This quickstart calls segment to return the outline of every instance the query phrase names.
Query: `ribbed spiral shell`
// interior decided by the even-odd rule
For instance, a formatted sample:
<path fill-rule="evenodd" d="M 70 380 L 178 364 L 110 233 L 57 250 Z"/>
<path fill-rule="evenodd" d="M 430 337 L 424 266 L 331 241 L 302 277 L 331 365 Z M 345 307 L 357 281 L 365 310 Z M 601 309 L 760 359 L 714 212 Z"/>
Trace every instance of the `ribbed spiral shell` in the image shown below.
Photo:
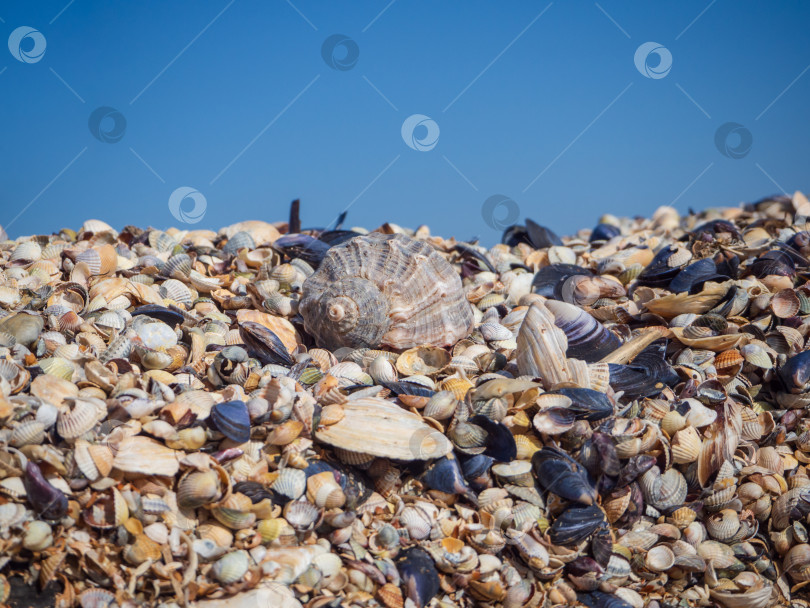
<path fill-rule="evenodd" d="M 465 298 L 459 276 L 445 259 L 426 242 L 415 240 L 401 234 L 391 235 L 372 233 L 331 248 L 319 268 L 303 285 L 303 295 L 299 307 L 306 329 L 322 347 L 333 349 L 343 346 L 376 348 L 385 345 L 398 349 L 428 344 L 446 346 L 454 344 L 471 333 L 474 321 L 471 307 Z"/>

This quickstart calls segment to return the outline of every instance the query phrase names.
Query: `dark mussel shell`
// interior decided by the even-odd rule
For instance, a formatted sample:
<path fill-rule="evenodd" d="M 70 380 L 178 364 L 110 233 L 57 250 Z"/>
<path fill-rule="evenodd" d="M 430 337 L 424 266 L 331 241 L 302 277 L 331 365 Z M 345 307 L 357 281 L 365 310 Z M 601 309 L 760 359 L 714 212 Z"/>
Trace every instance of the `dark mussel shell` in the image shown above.
<path fill-rule="evenodd" d="M 397 396 L 402 395 L 410 396 L 429 397 L 433 396 L 436 392 L 428 388 L 415 382 L 402 381 L 402 382 L 393 381 L 391 382 L 382 382 L 383 386 L 391 391 L 392 394 Z"/>
<path fill-rule="evenodd" d="M 47 481 L 42 474 L 39 466 L 28 460 L 24 473 L 23 482 L 26 493 L 26 497 L 35 512 L 39 514 L 43 519 L 52 520 L 59 520 L 67 514 L 68 506 L 68 500 L 66 495 Z"/>
<path fill-rule="evenodd" d="M 611 437 L 603 432 L 595 431 L 585 442 L 580 451 L 579 459 L 594 476 L 604 474 L 613 477 L 619 476 L 621 469 L 621 464 L 616 452 L 615 445 Z"/>
<path fill-rule="evenodd" d="M 770 275 L 775 275 L 792 277 L 796 275 L 795 265 L 792 258 L 787 253 L 777 250 L 771 250 L 762 254 L 753 262 L 748 267 L 749 272 L 757 278 L 763 278 Z"/>
<path fill-rule="evenodd" d="M 131 312 L 132 316 L 144 315 L 161 321 L 172 327 L 182 324 L 185 320 L 184 315 L 180 312 L 163 306 L 151 304 L 147 304 L 136 308 Z"/>
<path fill-rule="evenodd" d="M 565 564 L 565 572 L 570 575 L 577 577 L 581 577 L 590 573 L 595 573 L 600 575 L 604 573 L 604 569 L 595 559 L 585 556 L 581 556 Z"/>
<path fill-rule="evenodd" d="M 586 470 L 566 453 L 558 448 L 546 446 L 532 456 L 532 464 L 537 482 L 542 488 L 568 500 L 581 503 L 587 505 L 591 505 L 596 501 L 597 495 L 595 488 L 590 484 Z"/>
<path fill-rule="evenodd" d="M 701 240 L 710 241 L 714 239 L 718 234 L 725 233 L 731 234 L 736 240 L 742 240 L 742 236 L 738 228 L 732 222 L 725 220 L 713 220 L 700 225 L 692 231 L 691 235 L 694 240 Z"/>
<path fill-rule="evenodd" d="M 462 461 L 462 468 L 464 479 L 475 485 L 482 486 L 488 485 L 490 481 L 489 472 L 494 460 L 493 458 L 484 454 L 479 454 L 468 457 Z"/>
<path fill-rule="evenodd" d="M 511 247 L 524 243 L 531 245 L 535 249 L 546 248 L 552 246 L 558 246 L 563 244 L 559 236 L 548 228 L 540 225 L 532 220 L 527 218 L 525 222 L 525 226 L 514 225 L 507 228 L 504 233 L 501 242 Z"/>
<path fill-rule="evenodd" d="M 786 391 L 796 393 L 803 392 L 807 387 L 808 382 L 810 382 L 810 350 L 805 350 L 787 359 L 785 363 L 779 368 L 778 372 L 779 378 Z"/>
<path fill-rule="evenodd" d="M 307 477 L 326 471 L 332 473 L 346 496 L 347 500 L 344 508 L 351 509 L 364 502 L 373 492 L 373 483 L 360 471 L 337 462 L 328 462 L 321 460 L 312 460 L 304 471 Z"/>
<path fill-rule="evenodd" d="M 527 218 L 525 222 L 526 229 L 530 242 L 535 249 L 540 249 L 555 246 L 561 246 L 563 243 L 559 236 L 549 228 L 538 224 L 531 219 Z"/>
<path fill-rule="evenodd" d="M 577 593 L 577 600 L 589 608 L 632 608 L 632 605 L 614 594 L 609 594 L 598 590 L 586 593 Z"/>
<path fill-rule="evenodd" d="M 607 241 L 621 234 L 620 228 L 611 224 L 599 223 L 593 230 L 589 238 L 589 242 L 602 241 Z"/>
<path fill-rule="evenodd" d="M 674 252 L 676 248 L 670 245 L 668 245 L 660 250 L 653 259 L 642 271 L 638 276 L 636 280 L 638 285 L 654 287 L 662 287 L 666 288 L 669 284 L 681 271 L 681 266 L 672 267 L 668 264 L 668 260 Z"/>
<path fill-rule="evenodd" d="M 470 418 L 469 422 L 479 426 L 487 432 L 486 448 L 484 454 L 491 457 L 495 460 L 501 462 L 507 462 L 515 459 L 517 454 L 517 449 L 514 437 L 508 427 L 483 415 L 477 415 Z"/>
<path fill-rule="evenodd" d="M 705 283 L 709 281 L 721 282 L 727 280 L 729 277 L 723 275 L 718 272 L 716 264 L 712 258 L 704 258 L 683 268 L 669 284 L 668 290 L 674 293 L 688 292 L 693 293 L 700 291 Z"/>
<path fill-rule="evenodd" d="M 250 438 L 250 419 L 246 402 L 235 400 L 216 404 L 212 407 L 210 418 L 215 428 L 228 438 L 237 443 L 246 443 Z"/>
<path fill-rule="evenodd" d="M 788 246 L 804 254 L 810 254 L 810 231 L 800 231 L 791 236 L 787 241 Z"/>
<path fill-rule="evenodd" d="M 331 246 L 327 243 L 307 234 L 288 234 L 279 238 L 272 244 L 272 248 L 284 255 L 292 259 L 301 259 L 316 267 L 320 264 Z"/>
<path fill-rule="evenodd" d="M 277 496 L 276 494 L 267 488 L 262 483 L 251 481 L 242 481 L 236 483 L 233 487 L 233 492 L 243 494 L 249 498 L 253 504 L 258 503 L 265 499 L 275 500 Z"/>
<path fill-rule="evenodd" d="M 278 336 L 269 329 L 258 323 L 250 321 L 239 322 L 239 333 L 252 356 L 258 359 L 264 364 L 276 364 L 292 368 L 295 362 Z"/>
<path fill-rule="evenodd" d="M 634 481 L 644 473 L 656 464 L 656 459 L 653 455 L 642 454 L 630 458 L 622 468 L 617 479 L 617 486 L 621 487 L 625 486 Z"/>
<path fill-rule="evenodd" d="M 568 397 L 573 403 L 567 408 L 573 412 L 578 420 L 598 421 L 613 415 L 613 405 L 608 398 L 606 394 L 592 389 L 584 388 L 572 387 L 559 389 L 554 392 Z"/>
<path fill-rule="evenodd" d="M 652 344 L 636 357 L 631 364 L 609 364 L 610 378 L 609 383 L 615 392 L 624 391 L 624 399 L 634 399 L 653 396 L 661 392 L 665 386 L 674 386 L 680 382 L 680 378 L 677 373 L 665 360 L 666 343 L 662 340 Z"/>
<path fill-rule="evenodd" d="M 342 244 L 354 238 L 362 235 L 357 232 L 349 230 L 331 230 L 322 232 L 318 236 L 318 240 L 327 244 L 331 247 Z"/>
<path fill-rule="evenodd" d="M 572 304 L 552 300 L 545 303 L 547 307 L 555 317 L 555 325 L 561 329 L 566 334 L 568 345 L 566 355 L 570 358 L 575 358 L 590 363 L 598 361 L 621 346 L 622 342 L 620 338 L 592 316 L 584 310 Z"/>
<path fill-rule="evenodd" d="M 591 276 L 594 274 L 590 270 L 576 265 L 557 263 L 540 268 L 535 275 L 532 282 L 532 291 L 547 298 L 556 299 L 562 299 L 561 292 L 561 288 L 566 279 L 579 275 Z"/>
<path fill-rule="evenodd" d="M 593 504 L 588 506 L 576 505 L 570 506 L 555 519 L 548 532 L 550 541 L 556 545 L 567 545 L 578 544 L 590 536 L 600 528 L 608 524 L 604 513 L 598 505 Z"/>
<path fill-rule="evenodd" d="M 425 471 L 419 478 L 423 484 L 432 489 L 448 494 L 456 494 L 464 496 L 471 500 L 474 504 L 478 504 L 477 496 L 470 490 L 465 481 L 457 458 L 452 454 L 439 459 L 430 464 Z"/>
<path fill-rule="evenodd" d="M 724 252 L 718 252 L 714 257 L 715 262 L 718 274 L 722 276 L 727 276 L 735 279 L 739 277 L 740 259 L 738 255 L 727 251 Z"/>
<path fill-rule="evenodd" d="M 405 596 L 415 603 L 418 608 L 423 608 L 437 595 L 440 589 L 440 580 L 432 557 L 425 550 L 418 547 L 412 547 L 401 551 L 396 558 L 395 563 L 403 585 Z"/>
<path fill-rule="evenodd" d="M 492 263 L 486 255 L 471 245 L 462 242 L 455 245 L 454 250 L 461 254 L 463 257 L 472 259 L 482 263 L 488 270 L 494 273 L 498 272 Z"/>

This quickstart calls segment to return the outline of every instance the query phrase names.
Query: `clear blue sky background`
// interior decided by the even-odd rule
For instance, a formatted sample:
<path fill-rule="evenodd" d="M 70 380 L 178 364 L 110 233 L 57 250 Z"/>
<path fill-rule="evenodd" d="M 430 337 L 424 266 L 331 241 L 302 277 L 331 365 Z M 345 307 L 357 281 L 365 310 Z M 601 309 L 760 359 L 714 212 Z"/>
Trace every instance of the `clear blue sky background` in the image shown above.
<path fill-rule="evenodd" d="M 346 2 L 300 0 L 7 1 L 0 3 L 0 28 L 4 41 L 19 26 L 31 26 L 43 34 L 48 46 L 40 62 L 22 63 L 0 45 L 0 125 L 0 222 L 14 236 L 78 227 L 85 218 L 100 218 L 114 225 L 217 228 L 241 219 L 286 220 L 290 199 L 301 197 L 304 225 L 325 225 L 350 204 L 347 224 L 373 228 L 387 220 L 411 227 L 428 222 L 435 233 L 496 242 L 501 231 L 492 227 L 510 208 L 501 207 L 495 220 L 482 217 L 482 204 L 493 194 L 515 200 L 520 218 L 530 217 L 563 233 L 594 225 L 602 213 L 649 214 L 659 205 L 671 203 L 681 210 L 737 203 L 777 192 L 810 189 L 810 35 L 810 1 L 678 1 L 431 2 L 426 0 Z M 169 213 L 168 196 L 182 185 L 197 189 L 207 200 L 206 216 L 194 226 L 183 225 Z M 426 114 L 440 127 L 439 143 L 425 153 L 406 146 L 399 130 L 412 114 Z M 652 40 L 672 52 L 672 68 L 664 78 L 645 78 L 633 63 L 637 47 Z M 87 122 L 92 112 L 101 105 L 117 109 L 126 120 L 126 131 L 116 144 L 94 139 Z M 322 59 L 322 43 L 334 33 L 354 39 L 360 54 L 352 70 L 334 70 Z M 714 143 L 718 127 L 734 121 L 750 132 L 754 144 L 743 158 L 724 157 Z M 739 145 L 739 131 L 727 143 L 733 149 Z"/>

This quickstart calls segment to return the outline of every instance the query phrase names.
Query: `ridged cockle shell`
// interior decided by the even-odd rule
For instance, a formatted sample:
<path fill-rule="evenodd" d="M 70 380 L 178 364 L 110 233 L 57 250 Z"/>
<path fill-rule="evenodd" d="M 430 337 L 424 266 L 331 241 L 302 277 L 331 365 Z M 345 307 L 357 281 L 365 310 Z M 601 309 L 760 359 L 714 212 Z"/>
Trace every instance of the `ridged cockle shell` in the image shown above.
<path fill-rule="evenodd" d="M 459 276 L 445 259 L 426 242 L 415 240 L 401 234 L 391 235 L 371 233 L 330 249 L 319 268 L 303 285 L 303 295 L 299 307 L 306 329 L 321 346 L 333 349 L 343 346 L 376 348 L 382 345 L 403 349 L 421 345 L 450 346 L 471 333 L 474 321 L 471 307 L 465 297 Z"/>

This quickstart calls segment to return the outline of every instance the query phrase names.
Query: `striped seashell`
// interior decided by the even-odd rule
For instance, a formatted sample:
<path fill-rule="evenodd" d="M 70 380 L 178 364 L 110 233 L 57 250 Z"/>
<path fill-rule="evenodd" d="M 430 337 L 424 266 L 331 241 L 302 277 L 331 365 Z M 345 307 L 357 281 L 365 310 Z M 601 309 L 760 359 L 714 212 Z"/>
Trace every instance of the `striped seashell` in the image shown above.
<path fill-rule="evenodd" d="M 387 382 L 395 382 L 397 379 L 397 373 L 395 368 L 389 358 L 384 355 L 378 355 L 371 363 L 368 367 L 368 372 L 375 384 L 383 384 Z"/>
<path fill-rule="evenodd" d="M 34 262 L 42 258 L 42 250 L 39 244 L 35 241 L 25 241 L 16 246 L 9 258 L 9 262 L 20 264 L 24 264 Z"/>
<path fill-rule="evenodd" d="M 164 263 L 160 270 L 160 274 L 171 279 L 183 279 L 189 276 L 192 271 L 192 262 L 190 256 L 184 253 L 180 253 L 172 256 Z"/>
<path fill-rule="evenodd" d="M 428 244 L 402 235 L 388 235 L 372 233 L 331 248 L 316 272 L 303 283 L 303 295 L 299 307 L 307 331 L 325 346 L 332 348 L 388 345 L 396 349 L 405 349 L 421 345 L 450 346 L 470 333 L 474 321 L 470 305 L 464 297 L 459 276 L 442 256 Z M 390 268 L 396 269 L 396 275 L 391 274 Z"/>
<path fill-rule="evenodd" d="M 107 411 L 106 403 L 98 399 L 78 398 L 67 399 L 67 405 L 63 405 L 60 409 L 56 424 L 56 430 L 61 437 L 68 440 L 76 439 L 88 432 L 106 415 Z"/>
<path fill-rule="evenodd" d="M 310 501 L 314 503 L 317 507 L 329 509 L 343 507 L 346 501 L 346 496 L 342 489 L 335 479 L 334 474 L 328 470 L 324 472 L 310 476 L 307 481 L 307 496 Z"/>
<path fill-rule="evenodd" d="M 76 264 L 82 263 L 86 264 L 89 270 L 92 275 L 106 275 L 115 271 L 118 263 L 118 257 L 115 248 L 111 245 L 102 245 L 81 252 L 75 256 L 74 260 Z"/>
<path fill-rule="evenodd" d="M 514 337 L 511 330 L 497 322 L 485 322 L 480 325 L 478 329 L 485 340 L 489 342 L 496 341 L 505 341 L 512 340 Z"/>
<path fill-rule="evenodd" d="M 27 445 L 39 445 L 43 443 L 47 426 L 37 419 L 32 419 L 20 423 L 13 429 L 8 439 L 9 443 L 12 447 L 21 447 Z"/>
<path fill-rule="evenodd" d="M 292 500 L 296 500 L 302 496 L 307 488 L 307 481 L 306 474 L 301 470 L 289 467 L 280 470 L 277 478 L 271 486 L 274 491 Z"/>
<path fill-rule="evenodd" d="M 250 558 L 248 553 L 243 550 L 238 550 L 227 554 L 219 559 L 214 565 L 212 571 L 217 580 L 224 585 L 227 585 L 242 580 L 246 574 L 250 566 Z"/>
<path fill-rule="evenodd" d="M 194 300 L 194 296 L 189 288 L 183 283 L 176 279 L 168 279 L 160 285 L 159 290 L 161 297 L 171 300 L 179 304 L 182 304 L 190 308 Z"/>

